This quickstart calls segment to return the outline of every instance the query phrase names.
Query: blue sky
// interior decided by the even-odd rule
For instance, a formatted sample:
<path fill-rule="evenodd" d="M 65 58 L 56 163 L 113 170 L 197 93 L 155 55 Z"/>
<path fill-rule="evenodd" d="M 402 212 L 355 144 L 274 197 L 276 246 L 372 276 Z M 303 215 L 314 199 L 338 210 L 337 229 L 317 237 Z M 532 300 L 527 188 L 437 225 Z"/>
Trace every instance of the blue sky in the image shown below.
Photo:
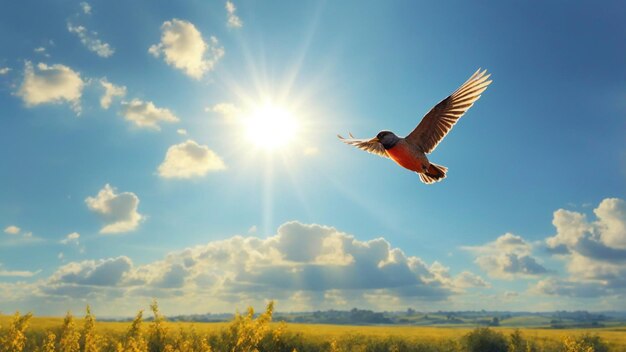
<path fill-rule="evenodd" d="M 28 0 L 6 4 L 0 15 L 0 53 L 1 156 L 0 181 L 0 311 L 32 310 L 40 314 L 58 314 L 90 303 L 104 315 L 127 314 L 159 297 L 166 313 L 229 311 L 276 298 L 279 311 L 337 308 L 406 309 L 625 309 L 626 277 L 626 85 L 624 5 L 614 0 L 600 7 L 572 3 L 427 2 L 232 1 L 86 1 L 41 2 Z M 448 178 L 434 185 L 422 185 L 418 176 L 386 160 L 339 143 L 337 133 L 369 138 L 385 128 L 405 136 L 433 105 L 452 92 L 481 66 L 492 74 L 493 83 L 429 158 L 449 168 Z M 294 132 L 271 128 L 271 117 L 284 113 L 298 125 Z"/>

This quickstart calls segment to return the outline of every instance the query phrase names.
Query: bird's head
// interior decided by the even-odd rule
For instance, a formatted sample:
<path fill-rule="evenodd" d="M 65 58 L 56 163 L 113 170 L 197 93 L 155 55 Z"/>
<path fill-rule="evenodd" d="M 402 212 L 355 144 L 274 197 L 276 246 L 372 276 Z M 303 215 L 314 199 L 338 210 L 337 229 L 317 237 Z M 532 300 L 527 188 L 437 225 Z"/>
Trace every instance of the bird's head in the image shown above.
<path fill-rule="evenodd" d="M 382 144 L 385 149 L 388 149 L 393 148 L 400 139 L 400 138 L 390 131 L 382 131 L 377 134 L 376 139 Z"/>

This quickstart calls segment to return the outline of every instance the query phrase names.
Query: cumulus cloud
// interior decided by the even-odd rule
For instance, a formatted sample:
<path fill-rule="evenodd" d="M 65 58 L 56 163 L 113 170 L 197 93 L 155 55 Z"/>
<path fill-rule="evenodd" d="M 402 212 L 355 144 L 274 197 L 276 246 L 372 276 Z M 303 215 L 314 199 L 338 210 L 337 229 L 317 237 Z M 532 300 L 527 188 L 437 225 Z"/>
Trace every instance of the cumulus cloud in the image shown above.
<path fill-rule="evenodd" d="M 0 67 L 0 75 L 4 75 L 11 71 L 11 68 L 7 67 Z"/>
<path fill-rule="evenodd" d="M 132 262 L 128 257 L 120 256 L 121 257 L 98 260 L 90 260 L 79 262 L 73 262 L 62 266 L 50 277 L 48 282 L 52 285 L 65 284 L 71 284 L 93 286 L 118 286 L 122 284 L 122 280 L 132 267 Z"/>
<path fill-rule="evenodd" d="M 158 172 L 161 177 L 168 178 L 179 178 L 184 179 L 203 176 L 210 172 L 224 170 L 226 167 L 223 161 L 214 151 L 210 150 L 207 146 L 201 145 L 191 139 L 184 142 L 169 147 L 164 160 L 158 168 Z"/>
<path fill-rule="evenodd" d="M 599 238 L 607 247 L 621 249 L 626 249 L 626 202 L 620 199 L 614 198 L 607 199 L 604 199 L 594 211 L 594 213 L 598 219 L 594 225 L 596 226 Z"/>
<path fill-rule="evenodd" d="M 556 234 L 546 240 L 547 247 L 556 251 L 565 262 L 569 277 L 565 279 L 559 279 L 545 280 L 537 284 L 536 289 L 540 292 L 548 294 L 586 297 L 593 295 L 609 295 L 626 294 L 626 204 L 623 199 L 613 198 L 608 198 L 603 200 L 593 212 L 596 217 L 596 221 L 589 221 L 586 215 L 582 213 L 560 209 L 553 213 L 553 224 L 556 229 Z"/>
<path fill-rule="evenodd" d="M 482 246 L 467 247 L 462 248 L 478 253 L 475 262 L 490 276 L 496 278 L 511 279 L 517 276 L 530 277 L 547 273 L 549 271 L 539 263 L 531 254 L 532 246 L 521 237 L 510 233 L 506 233 L 495 240 Z"/>
<path fill-rule="evenodd" d="M 126 86 L 117 86 L 107 81 L 108 80 L 104 78 L 99 81 L 101 85 L 105 91 L 100 100 L 100 104 L 103 109 L 108 109 L 110 106 L 114 98 L 119 97 L 124 97 L 126 94 Z"/>
<path fill-rule="evenodd" d="M 542 265 L 538 263 L 536 259 L 528 255 L 521 255 L 514 253 L 503 253 L 505 254 L 490 256 L 481 256 L 476 259 L 476 263 L 492 277 L 512 279 L 514 275 L 521 275 L 532 276 L 546 273 L 548 271 Z"/>
<path fill-rule="evenodd" d="M 393 248 L 383 237 L 365 242 L 331 227 L 290 222 L 279 227 L 276 235 L 266 238 L 237 236 L 168 254 L 166 260 L 141 267 L 136 271 L 135 279 L 149 285 L 169 283 L 170 287 L 186 287 L 209 288 L 225 300 L 233 300 L 275 295 L 282 291 L 284 295 L 291 295 L 297 292 L 310 292 L 314 295 L 351 295 L 356 292 L 362 294 L 368 291 L 382 293 L 406 299 L 444 300 L 455 291 L 456 278 L 450 277 L 448 269 L 437 263 L 428 265 L 417 257 L 407 256 L 398 248 Z M 468 273 L 460 281 L 474 281 L 464 287 L 475 286 L 477 280 Z"/>
<path fill-rule="evenodd" d="M 473 273 L 465 271 L 458 275 L 455 279 L 455 286 L 462 288 L 473 288 L 490 287 L 490 284 L 486 282 L 483 278 Z"/>
<path fill-rule="evenodd" d="M 35 69 L 31 62 L 27 61 L 25 64 L 24 75 L 24 79 L 20 88 L 17 93 L 23 100 L 28 107 L 34 106 L 46 103 L 59 103 L 66 102 L 70 103 L 75 112 L 80 113 L 80 100 L 84 83 L 79 74 L 68 67 L 60 64 L 56 64 L 49 66 L 43 63 L 39 63 Z"/>
<path fill-rule="evenodd" d="M 157 108 L 152 101 L 145 102 L 138 99 L 134 99 L 129 102 L 122 102 L 122 108 L 121 110 L 122 114 L 126 120 L 130 121 L 140 128 L 144 128 L 156 130 L 160 130 L 160 122 L 171 123 L 178 122 L 180 119 L 169 110 L 165 108 Z"/>
<path fill-rule="evenodd" d="M 418 257 L 407 255 L 382 238 L 363 241 L 332 227 L 294 222 L 288 222 L 279 227 L 275 235 L 266 238 L 235 236 L 169 253 L 163 259 L 138 265 L 126 256 L 68 263 L 61 266 L 48 278 L 40 282 L 35 290 L 45 296 L 71 301 L 88 298 L 97 305 L 100 298 L 106 303 L 110 314 L 114 313 L 111 302 L 138 302 L 156 296 L 164 304 L 175 304 L 178 310 L 195 310 L 200 302 L 212 311 L 222 311 L 233 304 L 262 304 L 267 299 L 278 299 L 281 309 L 344 308 L 362 305 L 374 305 L 382 309 L 404 309 L 407 304 L 445 302 L 452 296 L 472 287 L 486 287 L 488 283 L 470 272 L 464 272 L 455 277 L 440 263 L 427 264 Z M 205 301 L 207 296 L 213 297 L 209 302 Z"/>
<path fill-rule="evenodd" d="M 177 129 L 177 134 L 182 135 L 187 135 L 188 133 L 186 129 Z"/>
<path fill-rule="evenodd" d="M 552 223 L 557 230 L 556 235 L 545 240 L 548 247 L 554 249 L 562 246 L 566 248 L 575 246 L 579 239 L 583 237 L 586 233 L 590 233 L 592 225 L 587 222 L 586 215 L 576 212 L 560 209 L 553 213 L 553 219 Z"/>
<path fill-rule="evenodd" d="M 62 240 L 61 241 L 62 244 L 68 244 L 72 243 L 77 244 L 79 243 L 80 234 L 76 232 L 74 232 L 69 234 Z"/>
<path fill-rule="evenodd" d="M 231 28 L 239 28 L 243 26 L 243 23 L 241 19 L 236 15 L 236 8 L 235 6 L 231 1 L 227 0 L 225 4 L 225 7 L 227 11 L 227 26 Z"/>
<path fill-rule="evenodd" d="M 110 234 L 128 232 L 136 229 L 143 217 L 137 210 L 139 202 L 139 198 L 134 193 L 130 192 L 116 193 L 116 189 L 107 183 L 101 191 L 94 197 L 87 197 L 85 201 L 89 209 L 100 216 L 104 220 L 106 224 L 99 232 L 103 234 Z"/>
<path fill-rule="evenodd" d="M 159 58 L 162 54 L 166 62 L 170 65 L 185 72 L 189 76 L 199 80 L 206 72 L 212 71 L 214 67 L 224 54 L 224 50 L 215 36 L 211 36 L 208 42 L 205 42 L 199 30 L 191 23 L 187 21 L 176 19 L 169 21 L 165 21 L 161 27 L 162 34 L 160 43 L 152 45 L 148 51 L 154 56 Z"/>
<path fill-rule="evenodd" d="M 553 213 L 553 224 L 556 229 L 556 235 L 546 239 L 546 245 L 552 249 L 562 248 L 562 252 L 608 262 L 624 261 L 626 253 L 626 201 L 616 198 L 608 198 L 603 200 L 593 212 L 598 220 L 588 221 L 586 215 L 581 213 L 560 209 Z"/>
<path fill-rule="evenodd" d="M 4 230 L 5 233 L 11 235 L 17 235 L 20 233 L 21 229 L 18 227 L 14 225 L 9 225 L 11 226 L 7 226 Z"/>
<path fill-rule="evenodd" d="M 109 57 L 113 55 L 115 51 L 108 43 L 104 42 L 97 38 L 97 32 L 90 32 L 83 26 L 79 25 L 75 26 L 68 22 L 67 27 L 69 32 L 77 35 L 83 45 L 90 51 L 94 52 L 99 56 L 105 58 Z"/>

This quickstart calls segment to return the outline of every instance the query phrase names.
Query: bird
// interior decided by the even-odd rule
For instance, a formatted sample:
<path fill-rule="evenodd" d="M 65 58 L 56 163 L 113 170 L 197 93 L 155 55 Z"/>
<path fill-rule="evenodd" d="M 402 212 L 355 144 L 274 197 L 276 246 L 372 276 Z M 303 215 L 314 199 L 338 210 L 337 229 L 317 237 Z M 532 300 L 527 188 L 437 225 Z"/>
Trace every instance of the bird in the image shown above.
<path fill-rule="evenodd" d="M 431 163 L 426 155 L 432 153 L 438 145 L 461 117 L 480 97 L 492 81 L 488 79 L 491 75 L 479 68 L 472 76 L 455 91 L 432 108 L 422 119 L 413 131 L 405 137 L 400 137 L 390 131 L 384 130 L 378 133 L 373 139 L 357 139 L 349 132 L 349 138 L 336 135 L 342 142 L 383 157 L 389 158 L 399 165 L 418 174 L 422 183 L 431 184 L 446 179 L 448 168 L 444 166 Z"/>

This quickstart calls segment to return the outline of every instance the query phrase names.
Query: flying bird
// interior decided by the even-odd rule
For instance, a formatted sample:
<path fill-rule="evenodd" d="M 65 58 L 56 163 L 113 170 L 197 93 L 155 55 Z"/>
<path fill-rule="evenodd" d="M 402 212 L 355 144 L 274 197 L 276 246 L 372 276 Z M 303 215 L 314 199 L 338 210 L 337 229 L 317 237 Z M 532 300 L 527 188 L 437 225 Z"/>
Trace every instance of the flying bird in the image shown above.
<path fill-rule="evenodd" d="M 433 107 L 422 119 L 415 129 L 405 137 L 400 137 L 390 131 L 381 131 L 373 139 L 356 139 L 350 134 L 348 139 L 338 135 L 339 139 L 345 143 L 377 155 L 390 158 L 399 165 L 414 172 L 418 173 L 421 181 L 428 184 L 440 181 L 446 177 L 447 167 L 431 163 L 426 155 L 434 151 L 437 146 L 451 129 L 458 120 L 480 97 L 492 81 L 487 79 L 491 76 L 484 70 L 478 69 L 468 80 L 449 96 Z"/>

